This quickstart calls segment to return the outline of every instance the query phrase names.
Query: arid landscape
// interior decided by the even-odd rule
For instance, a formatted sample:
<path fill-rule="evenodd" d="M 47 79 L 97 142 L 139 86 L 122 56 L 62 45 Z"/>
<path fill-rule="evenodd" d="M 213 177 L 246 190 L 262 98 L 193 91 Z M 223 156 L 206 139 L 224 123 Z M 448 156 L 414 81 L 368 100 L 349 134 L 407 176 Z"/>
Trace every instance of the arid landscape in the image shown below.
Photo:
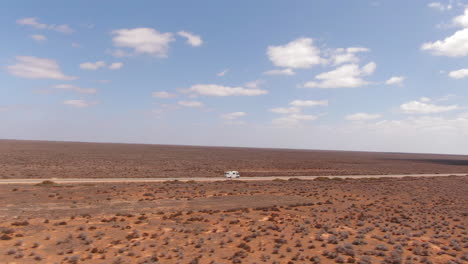
<path fill-rule="evenodd" d="M 243 176 L 292 176 L 315 175 L 319 176 L 342 175 L 414 174 L 429 173 L 468 173 L 468 156 L 452 155 L 386 153 L 273 149 L 212 147 L 153 145 L 85 143 L 0 140 L 0 178 L 6 179 L 25 178 L 101 178 L 138 177 L 142 178 L 191 177 L 221 177 L 225 170 L 239 170 Z"/>
<path fill-rule="evenodd" d="M 0 263 L 179 263 L 183 264 L 248 263 L 360 263 L 408 264 L 415 263 L 455 264 L 468 262 L 468 196 L 468 175 L 462 176 L 346 179 L 338 176 L 366 174 L 466 173 L 468 169 L 467 156 L 415 154 L 293 150 L 147 145 L 80 143 L 1 140 L 0 145 L 0 174 L 3 179 L 87 178 L 214 177 L 211 182 L 181 181 L 60 184 L 46 179 L 38 184 L 0 184 Z M 243 181 L 242 176 L 323 175 L 313 180 L 290 179 L 258 180 Z M 223 170 L 236 168 L 243 174 L 239 180 L 225 180 L 222 176 Z"/>
<path fill-rule="evenodd" d="M 97 184 L 63 185 L 48 183 L 36 185 L 0 185 L 1 212 L 0 237 L 1 263 L 222 263 L 466 263 L 468 256 L 467 216 L 468 212 L 468 177 L 449 177 L 386 179 L 330 179 L 247 182 L 241 180 L 204 183 L 176 181 L 146 184 Z"/>

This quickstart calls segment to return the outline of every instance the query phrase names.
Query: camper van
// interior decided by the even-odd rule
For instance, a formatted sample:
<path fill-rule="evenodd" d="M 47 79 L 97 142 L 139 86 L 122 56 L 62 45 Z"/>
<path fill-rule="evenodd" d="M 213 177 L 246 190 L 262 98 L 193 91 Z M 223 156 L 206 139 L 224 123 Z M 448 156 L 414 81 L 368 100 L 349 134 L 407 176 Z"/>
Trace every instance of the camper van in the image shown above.
<path fill-rule="evenodd" d="M 226 178 L 232 179 L 235 178 L 240 178 L 240 173 L 237 171 L 226 171 L 224 174 Z"/>

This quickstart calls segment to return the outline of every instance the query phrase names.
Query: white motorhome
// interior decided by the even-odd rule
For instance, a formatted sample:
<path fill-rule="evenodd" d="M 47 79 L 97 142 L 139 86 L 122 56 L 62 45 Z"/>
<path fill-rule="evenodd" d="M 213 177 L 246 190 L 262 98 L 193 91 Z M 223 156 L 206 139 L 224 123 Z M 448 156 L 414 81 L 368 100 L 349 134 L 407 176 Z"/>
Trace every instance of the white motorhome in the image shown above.
<path fill-rule="evenodd" d="M 233 178 L 240 178 L 240 173 L 237 171 L 226 171 L 224 174 L 226 178 L 232 179 Z"/>

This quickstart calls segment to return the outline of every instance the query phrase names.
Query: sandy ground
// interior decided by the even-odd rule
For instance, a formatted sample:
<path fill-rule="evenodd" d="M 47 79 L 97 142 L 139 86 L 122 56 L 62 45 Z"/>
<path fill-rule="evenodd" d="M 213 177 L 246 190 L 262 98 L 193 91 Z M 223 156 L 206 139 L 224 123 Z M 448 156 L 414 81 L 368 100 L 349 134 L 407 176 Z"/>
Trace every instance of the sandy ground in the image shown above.
<path fill-rule="evenodd" d="M 155 183 L 98 183 L 76 184 L 0 185 L 0 263 L 236 263 L 466 263 L 468 243 L 467 223 L 468 209 L 468 176 L 448 177 L 388 179 L 338 179 L 251 181 L 182 182 L 178 181 Z"/>

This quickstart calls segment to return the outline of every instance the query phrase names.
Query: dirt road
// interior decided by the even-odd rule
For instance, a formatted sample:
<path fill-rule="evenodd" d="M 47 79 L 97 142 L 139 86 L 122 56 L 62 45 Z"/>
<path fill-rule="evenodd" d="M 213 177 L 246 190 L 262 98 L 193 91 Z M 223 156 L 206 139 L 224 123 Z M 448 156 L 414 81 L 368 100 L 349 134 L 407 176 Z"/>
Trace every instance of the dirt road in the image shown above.
<path fill-rule="evenodd" d="M 195 177 L 191 178 L 61 178 L 39 179 L 0 179 L 0 184 L 36 184 L 47 180 L 62 184 L 81 183 L 112 183 L 135 182 L 150 182 L 181 181 L 191 181 L 210 182 L 226 180 L 226 178 L 220 177 Z M 328 176 L 328 178 L 332 178 L 336 177 L 341 178 L 386 178 L 391 177 L 395 178 L 410 177 L 432 177 L 455 176 L 466 176 L 468 173 L 448 173 L 446 174 L 406 174 L 384 175 L 352 175 Z M 277 179 L 286 180 L 292 179 L 292 178 L 304 180 L 312 180 L 322 176 L 268 176 L 264 177 L 242 177 L 235 180 L 250 181 L 269 181 Z"/>

